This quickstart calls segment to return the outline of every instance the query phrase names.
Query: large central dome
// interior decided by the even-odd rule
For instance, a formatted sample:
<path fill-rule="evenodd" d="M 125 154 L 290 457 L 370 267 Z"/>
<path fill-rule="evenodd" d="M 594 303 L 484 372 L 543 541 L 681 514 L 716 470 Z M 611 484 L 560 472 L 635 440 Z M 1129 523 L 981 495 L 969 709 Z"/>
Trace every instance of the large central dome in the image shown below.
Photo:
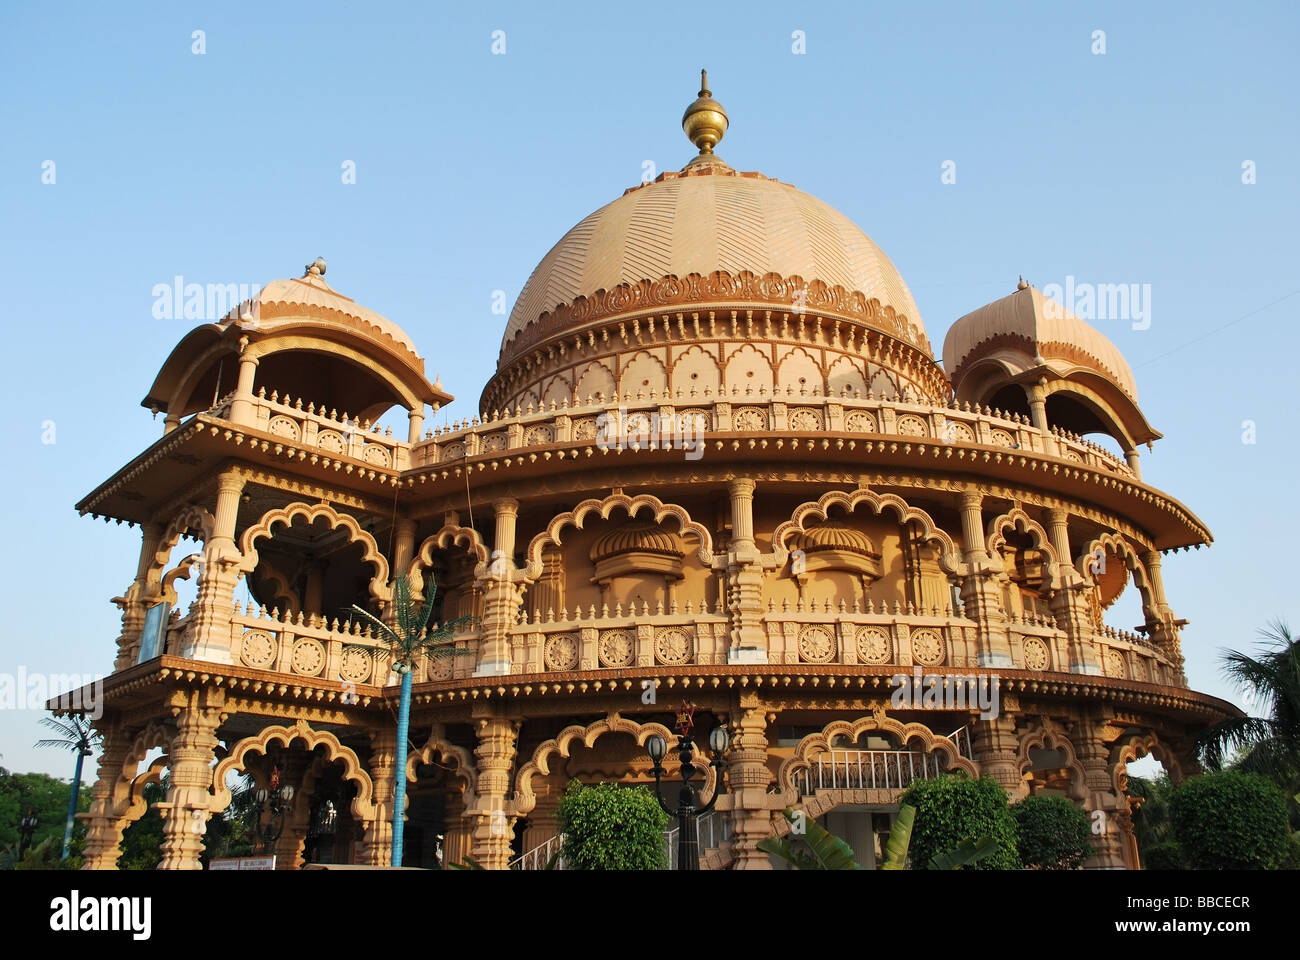
<path fill-rule="evenodd" d="M 723 271 L 734 276 L 746 270 L 760 277 L 769 273 L 823 283 L 876 300 L 910 320 L 919 341 L 924 335 L 917 307 L 900 274 L 879 247 L 849 219 L 820 200 L 783 183 L 755 173 L 740 173 L 715 160 L 690 166 L 633 189 L 583 219 L 560 240 L 533 271 L 512 311 L 502 344 L 503 360 L 513 353 L 511 341 L 545 313 L 582 297 L 623 284 Z"/>

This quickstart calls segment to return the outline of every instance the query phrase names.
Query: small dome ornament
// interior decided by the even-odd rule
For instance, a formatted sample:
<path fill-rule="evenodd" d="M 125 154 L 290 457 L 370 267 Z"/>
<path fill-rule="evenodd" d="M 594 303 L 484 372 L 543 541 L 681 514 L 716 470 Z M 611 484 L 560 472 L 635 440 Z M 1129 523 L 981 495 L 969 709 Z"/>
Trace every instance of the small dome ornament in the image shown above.
<path fill-rule="evenodd" d="M 306 266 L 304 276 L 323 276 L 326 272 L 326 261 L 321 257 L 317 257 L 312 263 Z"/>
<path fill-rule="evenodd" d="M 1029 288 L 1030 285 L 1024 280 L 1023 276 L 1019 276 L 1019 281 L 1017 285 L 1017 291 L 1021 291 Z"/>
<path fill-rule="evenodd" d="M 713 156 L 713 149 L 726 133 L 729 123 L 727 113 L 720 103 L 713 99 L 707 83 L 707 70 L 701 70 L 701 87 L 698 97 L 685 111 L 682 121 L 682 127 L 688 138 L 699 150 L 699 157 Z"/>

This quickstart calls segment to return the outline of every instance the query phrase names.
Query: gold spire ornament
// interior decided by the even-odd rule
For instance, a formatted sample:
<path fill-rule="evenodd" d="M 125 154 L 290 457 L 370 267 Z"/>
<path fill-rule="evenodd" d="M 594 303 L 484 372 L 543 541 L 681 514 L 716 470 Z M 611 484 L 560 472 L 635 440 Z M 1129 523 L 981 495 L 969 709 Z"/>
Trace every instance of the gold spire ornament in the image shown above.
<path fill-rule="evenodd" d="M 708 88 L 706 70 L 701 70 L 701 87 L 698 97 L 685 111 L 682 121 L 683 130 L 687 136 L 699 149 L 699 157 L 713 156 L 713 149 L 725 134 L 729 123 L 727 114 L 721 104 L 714 100 Z"/>

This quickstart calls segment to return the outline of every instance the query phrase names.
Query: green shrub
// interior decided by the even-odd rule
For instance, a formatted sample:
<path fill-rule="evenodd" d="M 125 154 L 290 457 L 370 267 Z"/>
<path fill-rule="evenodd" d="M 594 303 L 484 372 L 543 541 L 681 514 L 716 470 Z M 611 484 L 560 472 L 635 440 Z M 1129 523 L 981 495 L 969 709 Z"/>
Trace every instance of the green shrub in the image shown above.
<path fill-rule="evenodd" d="M 1147 870 L 1186 870 L 1182 849 L 1176 841 L 1166 841 L 1149 846 L 1141 855 L 1141 866 Z"/>
<path fill-rule="evenodd" d="M 1275 869 L 1284 865 L 1290 857 L 1291 843 L 1285 802 L 1280 788 L 1261 775 L 1226 771 L 1196 777 L 1179 786 L 1171 797 L 1170 812 L 1174 834 L 1182 849 L 1187 866 L 1193 869 Z"/>
<path fill-rule="evenodd" d="M 1066 798 L 1055 796 L 1031 796 L 1011 807 L 1011 813 L 1017 827 L 1017 847 L 1024 866 L 1034 869 L 1055 870 L 1077 869 L 1095 852 L 1089 840 L 1091 829 L 1088 816 Z"/>
<path fill-rule="evenodd" d="M 914 781 L 899 802 L 916 807 L 917 812 L 911 836 L 910 856 L 914 868 L 928 864 L 934 856 L 958 847 L 964 839 L 977 840 L 987 837 L 998 843 L 998 852 L 980 861 L 973 869 L 1020 869 L 1021 861 L 1016 844 L 1016 826 L 1009 810 L 1005 791 L 991 778 L 970 779 L 964 776 L 948 775 L 936 779 Z"/>
<path fill-rule="evenodd" d="M 569 869 L 590 870 L 652 870 L 667 868 L 667 853 L 663 832 L 668 818 L 651 791 L 645 786 L 629 788 L 607 783 L 585 787 L 576 780 L 569 783 L 557 811 L 563 840 L 564 856 Z"/>

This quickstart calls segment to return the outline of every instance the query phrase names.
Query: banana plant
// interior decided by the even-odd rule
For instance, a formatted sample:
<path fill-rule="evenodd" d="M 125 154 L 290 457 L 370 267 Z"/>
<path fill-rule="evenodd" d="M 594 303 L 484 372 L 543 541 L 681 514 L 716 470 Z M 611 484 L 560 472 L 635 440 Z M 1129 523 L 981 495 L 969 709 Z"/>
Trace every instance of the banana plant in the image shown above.
<path fill-rule="evenodd" d="M 422 655 L 433 658 L 461 655 L 469 652 L 454 649 L 455 633 L 478 622 L 475 616 L 460 617 L 431 630 L 429 624 L 433 608 L 436 585 L 429 577 L 427 598 L 420 605 L 414 601 L 408 577 L 401 575 L 394 580 L 394 615 L 392 625 L 359 606 L 352 605 L 353 616 L 358 617 L 370 627 L 381 646 L 386 647 L 392 659 L 391 668 L 401 679 L 397 737 L 398 769 L 395 779 L 392 826 L 391 866 L 402 866 L 406 781 L 406 754 L 409 747 L 409 726 L 413 666 Z M 370 647 L 358 646 L 369 655 L 372 651 Z"/>
<path fill-rule="evenodd" d="M 978 840 L 964 839 L 954 849 L 937 854 L 929 861 L 928 870 L 956 870 L 966 865 L 978 862 L 998 852 L 999 843 L 991 837 L 983 837 Z"/>
<path fill-rule="evenodd" d="M 765 838 L 757 844 L 757 849 L 788 862 L 795 870 L 859 870 L 863 869 L 853 858 L 853 850 L 844 840 L 832 834 L 800 811 L 796 812 L 791 806 L 783 812 L 792 825 L 801 824 L 804 831 L 797 836 L 800 842 L 797 846 L 792 835 Z"/>
<path fill-rule="evenodd" d="M 880 868 L 886 870 L 902 870 L 906 868 L 907 855 L 916 812 L 915 807 L 907 804 L 902 804 L 885 846 L 885 861 Z"/>

